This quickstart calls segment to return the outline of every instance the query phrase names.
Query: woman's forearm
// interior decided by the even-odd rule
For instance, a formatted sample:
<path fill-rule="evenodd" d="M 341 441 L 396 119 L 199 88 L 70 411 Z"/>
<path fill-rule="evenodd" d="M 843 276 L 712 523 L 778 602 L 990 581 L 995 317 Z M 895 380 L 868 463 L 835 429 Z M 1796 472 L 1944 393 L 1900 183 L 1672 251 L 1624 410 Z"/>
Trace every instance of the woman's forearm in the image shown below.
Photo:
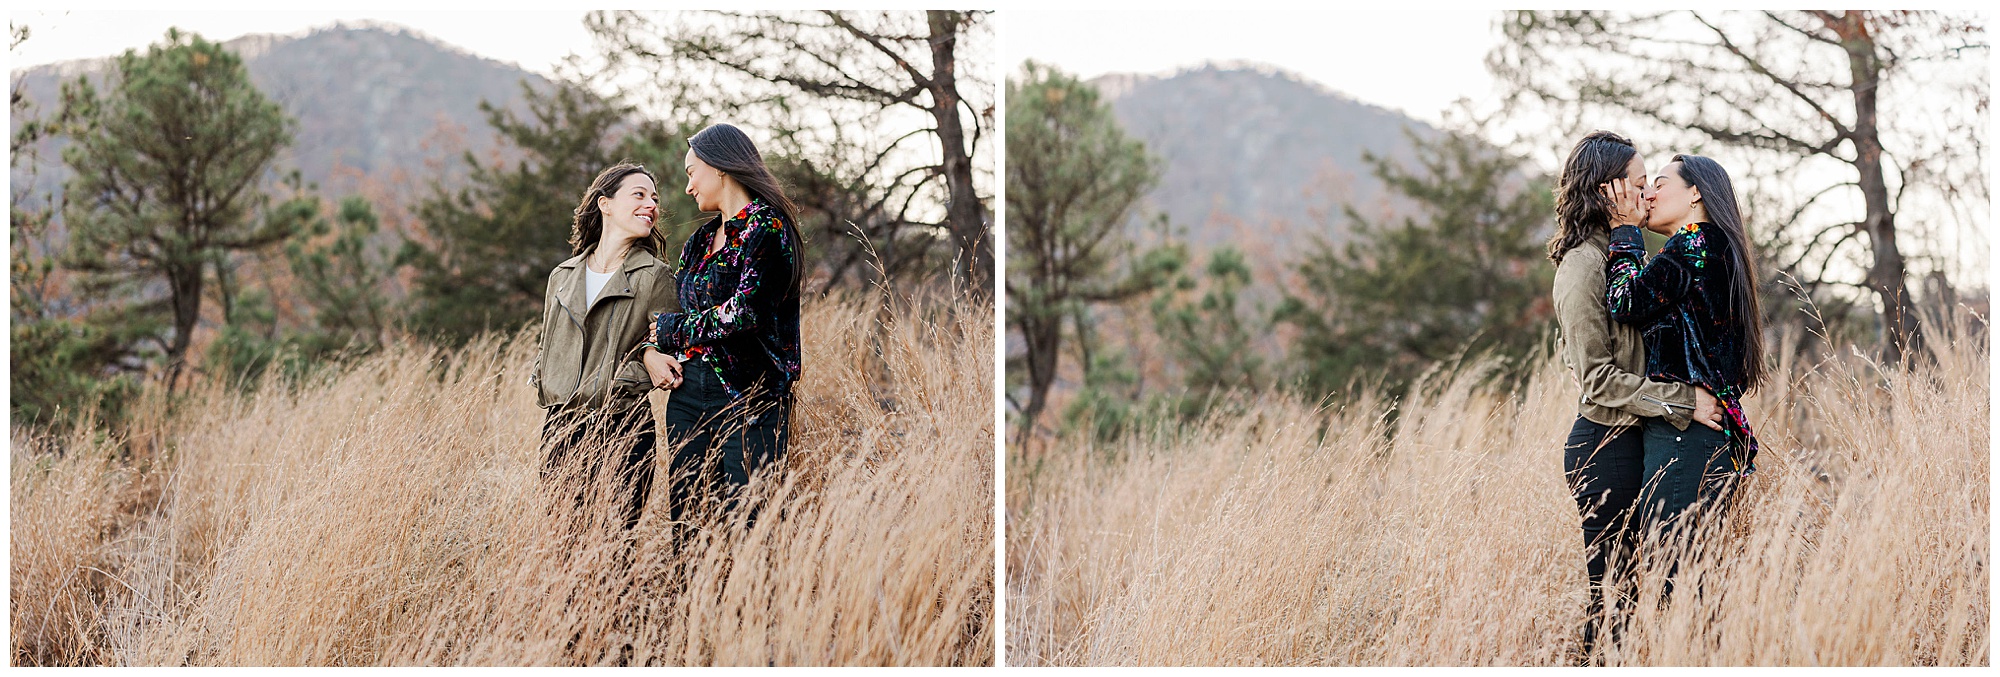
<path fill-rule="evenodd" d="M 1605 304 L 1612 320 L 1636 326 L 1643 326 L 1671 311 L 1688 290 L 1690 276 L 1681 261 L 1664 254 L 1647 261 L 1643 237 L 1636 226 L 1622 226 L 1612 230 L 1607 259 Z"/>

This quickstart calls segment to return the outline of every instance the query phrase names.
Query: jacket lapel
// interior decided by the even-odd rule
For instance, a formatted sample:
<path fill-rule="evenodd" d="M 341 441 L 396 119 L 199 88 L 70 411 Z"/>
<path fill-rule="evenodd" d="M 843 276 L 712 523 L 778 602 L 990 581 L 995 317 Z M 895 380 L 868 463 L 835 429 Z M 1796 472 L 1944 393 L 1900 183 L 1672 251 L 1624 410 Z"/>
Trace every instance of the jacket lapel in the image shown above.
<path fill-rule="evenodd" d="M 557 267 L 564 272 L 559 278 L 555 296 L 571 319 L 581 329 L 587 306 L 584 302 L 585 286 L 582 282 L 581 265 L 587 253 L 572 257 Z"/>
<path fill-rule="evenodd" d="M 640 270 L 650 267 L 656 263 L 656 259 L 642 249 L 635 248 L 627 255 L 624 266 L 614 271 L 597 299 L 606 300 L 615 297 L 632 297 L 636 295 L 632 285 L 632 274 Z"/>

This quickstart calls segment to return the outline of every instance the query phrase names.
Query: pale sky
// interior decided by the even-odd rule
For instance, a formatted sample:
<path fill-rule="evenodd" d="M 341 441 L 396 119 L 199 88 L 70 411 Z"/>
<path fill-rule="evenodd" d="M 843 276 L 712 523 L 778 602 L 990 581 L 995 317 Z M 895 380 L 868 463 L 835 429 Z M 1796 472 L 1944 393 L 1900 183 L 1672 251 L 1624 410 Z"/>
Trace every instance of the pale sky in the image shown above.
<path fill-rule="evenodd" d="M 592 54 L 589 34 L 582 25 L 584 11 L 497 10 L 481 11 L 245 11 L 239 10 L 107 11 L 23 10 L 10 12 L 10 23 L 30 26 L 31 37 L 9 56 L 9 70 L 71 59 L 111 56 L 159 41 L 170 26 L 193 31 L 211 40 L 223 41 L 254 33 L 294 34 L 339 22 L 380 21 L 411 28 L 474 54 L 514 64 L 543 75 L 551 75 L 554 65 L 571 53 Z"/>
<path fill-rule="evenodd" d="M 1492 100 L 1493 83 L 1481 64 L 1496 40 L 1493 12 L 1462 10 L 1383 12 L 1011 11 L 1000 12 L 1005 72 L 1031 57 L 1088 77 L 1110 72 L 1164 73 L 1209 61 L 1245 60 L 1277 65 L 1360 99 L 1434 123 L 1455 99 Z M 183 10 L 167 11 L 10 11 L 10 22 L 30 26 L 32 37 L 9 56 L 9 70 L 70 59 L 110 56 L 158 41 L 171 25 L 194 31 L 216 41 L 254 33 L 294 34 L 342 21 L 380 21 L 403 25 L 463 49 L 547 75 L 558 61 L 572 53 L 591 54 L 590 37 L 582 25 L 583 11 L 265 11 Z M 1402 28 L 1423 26 L 1418 36 Z"/>
<path fill-rule="evenodd" d="M 1465 10 L 1272 12 L 1268 11 L 1016 11 L 1003 12 L 1002 38 L 1006 72 L 1012 73 L 1027 58 L 1049 63 L 1086 78 L 1110 72 L 1165 73 L 1211 61 L 1253 61 L 1277 66 L 1359 99 L 1435 123 L 1455 99 L 1492 100 L 1493 84 L 1483 65 L 1486 53 L 1498 43 L 1494 12 Z"/>

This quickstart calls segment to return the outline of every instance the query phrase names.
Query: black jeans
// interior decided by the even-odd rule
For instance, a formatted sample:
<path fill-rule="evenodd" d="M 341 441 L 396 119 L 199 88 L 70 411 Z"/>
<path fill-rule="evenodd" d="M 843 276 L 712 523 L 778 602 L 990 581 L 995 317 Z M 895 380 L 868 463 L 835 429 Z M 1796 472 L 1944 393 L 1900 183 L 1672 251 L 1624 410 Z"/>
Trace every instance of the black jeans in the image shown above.
<path fill-rule="evenodd" d="M 1663 594 L 1671 595 L 1680 555 L 1693 545 L 1703 526 L 1699 521 L 1718 519 L 1725 513 L 1735 485 L 1735 472 L 1725 433 L 1694 422 L 1684 432 L 1660 419 L 1648 419 L 1644 429 L 1644 470 L 1647 480 L 1639 513 L 1647 529 L 1661 529 L 1667 534 L 1661 542 L 1671 546 L 1666 554 L 1677 556 L 1669 568 Z"/>
<path fill-rule="evenodd" d="M 1733 488 L 1734 470 L 1725 433 L 1693 422 L 1684 432 L 1659 419 L 1648 419 L 1644 432 L 1644 470 L 1648 485 L 1642 512 L 1650 526 L 1675 527 L 1683 514 L 1696 507 L 1723 507 Z"/>
<path fill-rule="evenodd" d="M 560 490 L 571 495 L 575 506 L 580 509 L 590 502 L 593 489 L 609 488 L 617 494 L 609 499 L 623 506 L 624 527 L 628 530 L 637 524 L 652 486 L 656 456 L 655 426 L 650 407 L 640 406 L 620 412 L 568 410 L 547 410 L 542 436 L 545 457 L 540 474 L 543 482 L 560 486 Z M 606 460 L 613 461 L 611 478 L 602 478 Z"/>
<path fill-rule="evenodd" d="M 1589 594 L 1586 625 L 1583 629 L 1583 648 L 1586 655 L 1595 647 L 1600 618 L 1604 613 L 1607 597 L 1628 598 L 1635 592 L 1623 564 L 1631 556 L 1638 541 L 1631 517 L 1644 482 L 1644 446 L 1640 427 L 1613 428 L 1577 417 L 1563 450 L 1565 474 L 1578 508 L 1587 555 L 1586 566 Z M 1614 621 L 1628 605 L 1613 601 Z"/>
<path fill-rule="evenodd" d="M 715 500 L 724 510 L 734 506 L 738 492 L 758 469 L 782 458 L 789 436 L 789 399 L 775 396 L 749 396 L 733 401 L 706 359 L 698 357 L 683 363 L 683 382 L 671 395 L 665 415 L 665 425 L 676 450 L 670 467 L 670 512 L 675 523 L 685 520 L 696 505 Z"/>

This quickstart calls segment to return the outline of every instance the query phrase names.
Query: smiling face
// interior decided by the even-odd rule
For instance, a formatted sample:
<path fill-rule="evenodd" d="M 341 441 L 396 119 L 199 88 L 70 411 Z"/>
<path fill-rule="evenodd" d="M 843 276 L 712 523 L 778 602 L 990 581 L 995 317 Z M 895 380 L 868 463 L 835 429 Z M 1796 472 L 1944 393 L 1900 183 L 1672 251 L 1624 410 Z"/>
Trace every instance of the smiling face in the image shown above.
<path fill-rule="evenodd" d="M 597 201 L 603 220 L 605 238 L 615 240 L 628 240 L 641 238 L 650 234 L 658 211 L 659 196 L 652 178 L 642 172 L 635 171 L 622 179 L 617 187 L 608 197 L 600 196 Z"/>
<path fill-rule="evenodd" d="M 1664 167 L 1660 175 L 1655 178 L 1647 195 L 1647 201 L 1652 209 L 1645 228 L 1656 232 L 1669 233 L 1680 226 L 1702 220 L 1702 215 L 1696 205 L 1700 199 L 1699 190 L 1686 182 L 1680 174 L 1681 163 L 1673 162 Z"/>
<path fill-rule="evenodd" d="M 686 193 L 694 198 L 698 210 L 706 212 L 718 212 L 722 210 L 721 204 L 726 180 L 722 173 L 699 158 L 692 149 L 684 157 L 684 165 L 688 179 Z"/>

